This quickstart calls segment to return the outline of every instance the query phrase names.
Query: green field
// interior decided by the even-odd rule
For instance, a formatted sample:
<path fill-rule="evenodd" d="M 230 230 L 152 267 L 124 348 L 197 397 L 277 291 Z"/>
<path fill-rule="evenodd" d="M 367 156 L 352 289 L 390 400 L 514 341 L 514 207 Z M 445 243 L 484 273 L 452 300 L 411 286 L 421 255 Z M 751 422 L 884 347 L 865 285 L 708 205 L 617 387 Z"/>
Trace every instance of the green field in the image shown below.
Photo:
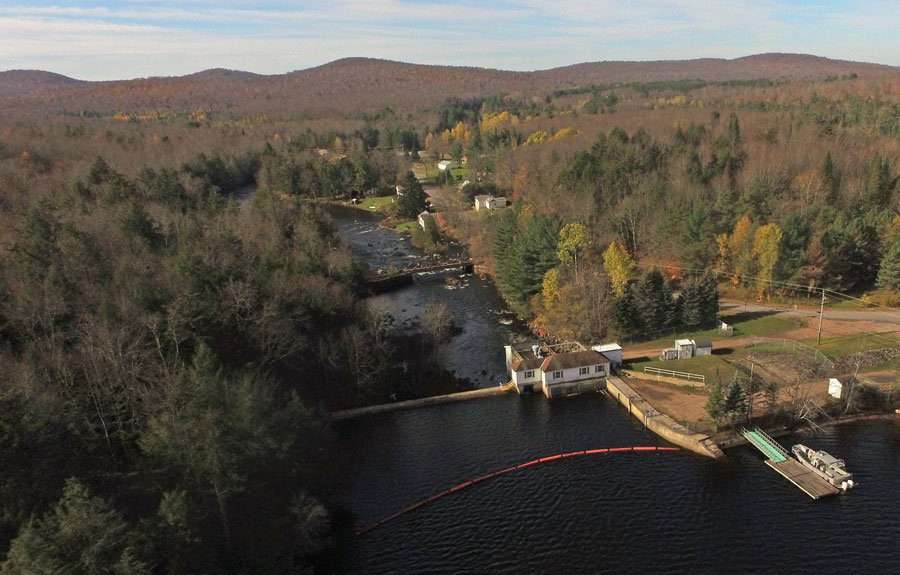
<path fill-rule="evenodd" d="M 764 314 L 752 312 L 746 312 L 723 317 L 726 321 L 735 328 L 733 337 L 752 336 L 772 336 L 790 331 L 802 325 L 800 321 L 794 318 L 784 317 L 771 314 Z M 676 333 L 644 342 L 640 342 L 641 347 L 655 345 L 662 347 L 672 346 L 674 339 L 682 338 L 706 340 L 717 340 L 728 339 L 719 329 L 715 328 L 701 331 Z"/>
<path fill-rule="evenodd" d="M 817 348 L 832 359 L 837 359 L 854 353 L 899 346 L 900 342 L 893 334 L 855 334 L 846 336 L 823 339 L 821 344 L 816 346 L 816 340 L 809 340 L 803 343 Z"/>
<path fill-rule="evenodd" d="M 645 367 L 650 367 L 696 374 L 705 376 L 708 383 L 718 380 L 724 384 L 730 382 L 736 369 L 733 365 L 718 355 L 710 355 L 688 359 L 663 361 L 649 358 L 642 360 L 628 362 L 631 369 L 635 371 L 643 372 Z M 732 360 L 737 359 L 737 355 L 733 354 L 729 356 Z"/>
<path fill-rule="evenodd" d="M 418 223 L 414 220 L 404 220 L 406 221 L 401 221 L 395 224 L 393 227 L 397 232 L 411 234 L 414 230 L 418 228 Z"/>
<path fill-rule="evenodd" d="M 394 195 L 384 196 L 369 197 L 362 199 L 360 204 L 355 207 L 369 211 L 376 211 L 382 213 L 387 213 L 393 205 L 394 199 Z"/>

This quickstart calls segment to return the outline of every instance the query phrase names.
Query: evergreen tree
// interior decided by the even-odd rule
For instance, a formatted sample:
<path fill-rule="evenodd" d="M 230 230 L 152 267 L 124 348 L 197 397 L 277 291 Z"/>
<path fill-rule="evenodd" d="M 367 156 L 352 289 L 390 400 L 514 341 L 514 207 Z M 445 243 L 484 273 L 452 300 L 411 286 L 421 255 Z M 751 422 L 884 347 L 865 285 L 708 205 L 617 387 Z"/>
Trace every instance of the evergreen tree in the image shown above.
<path fill-rule="evenodd" d="M 725 402 L 725 398 L 723 393 L 721 384 L 718 382 L 714 382 L 708 394 L 708 397 L 705 408 L 711 419 L 718 425 L 718 423 L 725 413 L 724 406 Z"/>
<path fill-rule="evenodd" d="M 615 300 L 613 307 L 613 313 L 612 322 L 620 336 L 626 339 L 632 339 L 637 336 L 641 328 L 640 321 L 640 317 L 637 311 L 634 286 L 632 285 L 625 289 L 622 295 Z"/>
<path fill-rule="evenodd" d="M 726 392 L 722 406 L 722 412 L 732 418 L 733 420 L 746 411 L 745 394 L 743 389 L 735 379 L 729 386 Z"/>
<path fill-rule="evenodd" d="M 426 201 L 427 197 L 422 186 L 413 173 L 409 170 L 400 184 L 403 194 L 397 198 L 397 215 L 406 218 L 414 218 L 426 208 Z"/>
<path fill-rule="evenodd" d="M 898 236 L 891 244 L 883 256 L 881 262 L 877 278 L 877 286 L 883 289 L 900 290 L 900 236 Z"/>
<path fill-rule="evenodd" d="M 703 305 L 703 320 L 701 327 L 707 328 L 715 326 L 719 313 L 719 300 L 718 283 L 715 277 L 711 274 L 706 274 L 701 283 L 702 289 L 701 289 Z"/>
<path fill-rule="evenodd" d="M 92 495 L 84 485 L 75 479 L 70 479 L 66 483 L 62 497 L 53 510 L 41 518 L 29 521 L 11 543 L 9 551 L 0 571 L 4 575 L 75 573 L 87 575 L 149 575 L 152 570 L 137 557 L 139 537 L 119 513 L 103 499 Z"/>
<path fill-rule="evenodd" d="M 640 324 L 647 335 L 652 335 L 675 326 L 676 316 L 675 303 L 673 299 L 671 289 L 663 275 L 657 268 L 647 273 L 637 287 L 635 294 L 635 301 L 640 319 Z"/>
<path fill-rule="evenodd" d="M 821 177 L 824 190 L 826 196 L 825 198 L 827 205 L 834 205 L 839 197 L 841 182 L 841 175 L 834 164 L 832 156 L 829 151 L 826 155 L 821 171 Z"/>
<path fill-rule="evenodd" d="M 889 160 L 880 154 L 871 159 L 865 187 L 865 198 L 870 207 L 874 209 L 880 210 L 888 208 L 897 180 L 893 179 L 891 175 L 891 166 Z"/>
<path fill-rule="evenodd" d="M 685 328 L 691 330 L 701 327 L 705 319 L 705 300 L 703 291 L 703 286 L 698 284 L 697 280 L 691 280 L 687 282 L 682 290 L 680 298 L 681 318 L 681 325 Z"/>

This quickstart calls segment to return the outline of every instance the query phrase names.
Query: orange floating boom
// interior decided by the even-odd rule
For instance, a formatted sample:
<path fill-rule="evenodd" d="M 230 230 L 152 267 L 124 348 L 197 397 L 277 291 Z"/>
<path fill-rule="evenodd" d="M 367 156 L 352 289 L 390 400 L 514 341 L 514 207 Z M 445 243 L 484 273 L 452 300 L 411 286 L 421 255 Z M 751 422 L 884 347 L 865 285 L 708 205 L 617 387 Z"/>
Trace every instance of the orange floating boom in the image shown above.
<path fill-rule="evenodd" d="M 439 499 L 477 484 L 514 471 L 540 464 L 567 458 L 590 455 L 630 452 L 672 452 L 679 451 L 679 448 L 671 447 L 643 446 L 634 446 L 630 447 L 606 448 L 568 452 L 539 458 L 513 466 L 491 472 L 473 479 L 463 482 L 423 500 L 408 506 L 371 524 L 356 531 L 356 535 L 363 535 L 403 515 L 414 511 Z"/>

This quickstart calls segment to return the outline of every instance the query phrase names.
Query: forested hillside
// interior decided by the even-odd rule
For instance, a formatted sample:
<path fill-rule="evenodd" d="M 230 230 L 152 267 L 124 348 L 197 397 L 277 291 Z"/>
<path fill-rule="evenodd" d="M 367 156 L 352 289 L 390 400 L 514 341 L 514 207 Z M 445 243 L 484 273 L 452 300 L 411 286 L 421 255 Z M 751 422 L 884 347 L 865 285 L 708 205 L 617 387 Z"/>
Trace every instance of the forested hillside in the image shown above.
<path fill-rule="evenodd" d="M 528 74 L 351 60 L 275 78 L 218 70 L 188 77 L 79 85 L 57 77 L 30 73 L 6 74 L 17 86 L 0 88 L 0 462 L 0 551 L 3 574 L 73 571 L 104 573 L 276 573 L 313 571 L 347 520 L 329 501 L 332 457 L 324 412 L 425 393 L 424 384 L 447 376 L 433 372 L 432 351 L 449 330 L 447 322 L 424 325 L 424 337 L 399 337 L 389 318 L 370 310 L 360 295 L 360 272 L 320 204 L 326 201 L 373 197 L 389 207 L 397 186 L 412 191 L 396 218 L 416 216 L 425 199 L 411 171 L 455 201 L 439 220 L 492 276 L 511 309 L 546 339 L 642 339 L 713 324 L 721 294 L 753 301 L 816 298 L 822 286 L 888 305 L 900 300 L 900 82 L 893 68 L 771 54 L 749 59 L 658 63 L 599 63 Z M 511 206 L 489 213 L 470 210 L 473 196 L 488 193 L 509 197 Z M 460 164 L 437 175 L 441 158 Z"/>

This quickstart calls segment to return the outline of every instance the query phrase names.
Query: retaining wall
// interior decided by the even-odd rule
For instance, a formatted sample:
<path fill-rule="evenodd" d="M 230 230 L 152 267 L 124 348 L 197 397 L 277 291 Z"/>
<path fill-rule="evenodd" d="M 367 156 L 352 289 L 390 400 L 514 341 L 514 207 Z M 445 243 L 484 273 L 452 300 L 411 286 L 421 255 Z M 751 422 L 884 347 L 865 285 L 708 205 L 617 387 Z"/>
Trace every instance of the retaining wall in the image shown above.
<path fill-rule="evenodd" d="M 717 459 L 725 456 L 718 446 L 708 435 L 691 431 L 677 422 L 669 416 L 659 412 L 637 392 L 618 377 L 609 377 L 607 381 L 607 393 L 624 406 L 650 430 L 669 442 L 696 453 Z"/>
<path fill-rule="evenodd" d="M 350 419 L 363 416 L 415 408 L 470 400 L 501 395 L 515 390 L 511 382 L 504 385 L 449 394 L 396 402 L 387 404 L 382 404 L 364 407 L 333 412 L 328 417 L 334 421 Z"/>

